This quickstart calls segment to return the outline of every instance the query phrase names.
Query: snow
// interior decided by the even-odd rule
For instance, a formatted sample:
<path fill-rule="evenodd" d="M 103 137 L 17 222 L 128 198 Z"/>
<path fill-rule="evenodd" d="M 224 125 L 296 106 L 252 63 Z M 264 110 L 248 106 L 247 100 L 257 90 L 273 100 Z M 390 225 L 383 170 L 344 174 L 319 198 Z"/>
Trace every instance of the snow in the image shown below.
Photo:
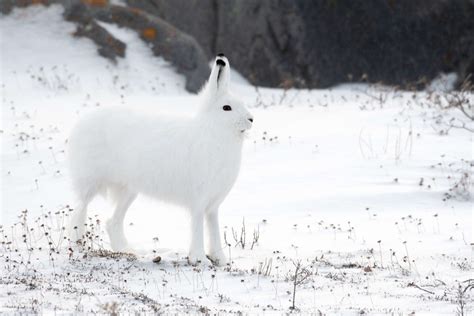
<path fill-rule="evenodd" d="M 185 258 L 189 240 L 186 214 L 177 207 L 141 196 L 131 207 L 126 218 L 126 235 L 138 251 L 137 259 L 115 258 L 99 249 L 108 249 L 108 240 L 101 224 L 111 215 L 111 206 L 99 198 L 91 204 L 89 215 L 96 233 L 87 244 L 97 250 L 80 252 L 64 238 L 62 229 L 75 202 L 68 178 L 66 143 L 69 131 L 78 117 L 100 106 L 123 105 L 150 109 L 192 111 L 194 96 L 184 91 L 184 79 L 164 60 L 155 57 L 134 32 L 102 23 L 112 33 L 127 44 L 127 55 L 115 65 L 98 56 L 94 44 L 88 39 L 73 37 L 74 25 L 62 20 L 60 7 L 33 6 L 0 18 L 2 113 L 0 244 L 0 312 L 134 312 L 233 312 L 254 313 L 290 311 L 293 288 L 291 276 L 299 259 L 311 276 L 296 288 L 296 307 L 303 313 L 356 314 L 362 311 L 373 313 L 455 313 L 459 307 L 458 286 L 472 277 L 472 180 L 464 191 L 447 198 L 445 194 L 465 172 L 472 178 L 472 133 L 462 129 L 452 129 L 444 136 L 436 122 L 437 109 L 428 106 L 429 92 L 404 92 L 384 87 L 361 85 L 345 85 L 325 90 L 283 90 L 251 87 L 242 77 L 235 85 L 236 92 L 245 99 L 255 117 L 255 123 L 244 148 L 244 157 L 239 180 L 221 207 L 220 222 L 230 247 L 225 250 L 231 256 L 232 265 L 224 268 L 188 266 Z M 246 232 L 245 250 L 235 242 L 232 230 L 239 240 L 243 224 Z M 467 291 L 462 299 L 472 312 L 472 293 Z M 151 262 L 158 254 L 163 258 L 160 264 Z M 251 250 L 254 233 L 260 237 Z M 461 113 L 446 111 L 459 118 Z"/>

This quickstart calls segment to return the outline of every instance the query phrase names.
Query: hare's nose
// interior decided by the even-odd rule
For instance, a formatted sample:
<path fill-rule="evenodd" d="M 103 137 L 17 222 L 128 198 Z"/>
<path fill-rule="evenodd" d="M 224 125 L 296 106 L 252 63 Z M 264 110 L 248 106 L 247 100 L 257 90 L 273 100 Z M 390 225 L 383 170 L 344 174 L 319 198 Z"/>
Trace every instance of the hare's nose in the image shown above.
<path fill-rule="evenodd" d="M 253 123 L 253 118 L 248 118 L 249 121 Z"/>

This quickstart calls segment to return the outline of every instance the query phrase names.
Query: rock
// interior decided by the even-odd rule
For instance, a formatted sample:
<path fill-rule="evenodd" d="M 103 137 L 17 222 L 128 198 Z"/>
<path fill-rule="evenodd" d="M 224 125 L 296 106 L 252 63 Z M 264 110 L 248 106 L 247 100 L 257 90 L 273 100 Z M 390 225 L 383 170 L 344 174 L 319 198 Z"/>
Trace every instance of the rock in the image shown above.
<path fill-rule="evenodd" d="M 98 24 L 85 5 L 82 2 L 74 1 L 69 3 L 65 4 L 65 9 L 64 16 L 66 20 L 73 22 L 77 24 L 77 28 L 74 34 L 76 36 L 82 36 L 91 39 L 98 47 L 98 54 L 115 62 L 118 57 L 124 57 L 125 55 L 126 44 L 115 38 L 105 29 Z"/>
<path fill-rule="evenodd" d="M 12 11 L 14 7 L 26 7 L 32 5 L 48 5 L 61 2 L 61 0 L 0 0 L 0 12 L 4 14 L 8 14 Z"/>
<path fill-rule="evenodd" d="M 217 19 L 217 7 L 219 2 L 214 0 L 126 0 L 129 6 L 138 8 L 164 20 L 186 33 L 194 37 L 201 46 L 209 60 L 213 58 L 217 52 L 215 47 L 217 38 L 216 39 L 219 21 Z"/>
<path fill-rule="evenodd" d="M 122 27 L 126 27 L 135 30 L 145 42 L 147 42 L 155 55 L 161 56 L 175 67 L 178 73 L 185 75 L 186 79 L 186 90 L 193 92 L 197 92 L 203 85 L 209 76 L 210 70 L 204 53 L 202 49 L 195 39 L 179 30 L 170 24 L 157 17 L 148 14 L 141 10 L 115 5 L 110 5 L 103 7 L 94 7 L 90 6 L 89 10 L 94 18 L 103 22 L 114 23 Z"/>

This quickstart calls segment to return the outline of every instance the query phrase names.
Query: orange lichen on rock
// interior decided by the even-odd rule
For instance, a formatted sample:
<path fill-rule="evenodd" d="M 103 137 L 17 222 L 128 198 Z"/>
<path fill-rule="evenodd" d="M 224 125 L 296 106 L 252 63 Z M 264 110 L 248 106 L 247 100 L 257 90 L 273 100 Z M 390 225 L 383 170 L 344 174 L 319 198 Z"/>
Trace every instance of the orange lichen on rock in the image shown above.
<path fill-rule="evenodd" d="M 108 5 L 109 0 L 82 0 L 82 2 L 88 5 L 94 6 L 103 7 Z"/>
<path fill-rule="evenodd" d="M 41 4 L 45 5 L 49 3 L 48 2 L 47 0 L 31 0 L 31 4 L 35 5 L 36 4 Z"/>
<path fill-rule="evenodd" d="M 146 28 L 142 30 L 142 35 L 145 39 L 150 40 L 154 40 L 156 37 L 156 29 L 152 28 Z"/>
<path fill-rule="evenodd" d="M 142 11 L 140 9 L 136 8 L 132 8 L 134 7 L 128 9 L 130 10 L 130 11 L 136 15 L 141 15 L 142 13 Z"/>

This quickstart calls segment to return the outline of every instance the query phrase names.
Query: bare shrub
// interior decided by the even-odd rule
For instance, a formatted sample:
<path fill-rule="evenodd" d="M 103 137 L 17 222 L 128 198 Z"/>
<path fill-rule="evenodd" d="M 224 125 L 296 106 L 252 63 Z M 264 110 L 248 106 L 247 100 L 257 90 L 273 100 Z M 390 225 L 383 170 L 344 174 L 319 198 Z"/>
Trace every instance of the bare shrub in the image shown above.
<path fill-rule="evenodd" d="M 298 286 L 299 286 L 307 282 L 311 278 L 312 274 L 311 270 L 306 266 L 302 264 L 301 260 L 293 261 L 293 263 L 295 268 L 294 272 L 287 275 L 287 279 L 292 282 L 293 287 L 292 298 L 292 306 L 289 308 L 292 310 L 296 310 L 296 294 Z"/>
<path fill-rule="evenodd" d="M 248 246 L 247 239 L 247 233 L 245 221 L 244 217 L 242 221 L 242 226 L 237 230 L 232 227 L 231 229 L 232 235 L 232 237 L 234 241 L 234 247 L 240 246 L 243 250 L 244 249 Z M 253 250 L 254 246 L 257 245 L 260 238 L 260 233 L 259 226 L 253 230 L 252 237 L 252 241 L 250 245 L 250 250 Z M 224 233 L 224 240 L 226 245 L 231 246 L 231 244 L 228 240 L 226 230 Z"/>
<path fill-rule="evenodd" d="M 447 135 L 451 129 L 461 129 L 469 132 L 474 133 L 474 93 L 473 95 L 474 86 L 467 77 L 461 85 L 460 89 L 446 92 L 433 92 L 428 95 L 425 104 L 431 107 L 435 110 L 433 117 L 435 124 L 433 127 L 440 135 Z M 450 110 L 457 110 L 455 111 L 448 111 Z"/>

